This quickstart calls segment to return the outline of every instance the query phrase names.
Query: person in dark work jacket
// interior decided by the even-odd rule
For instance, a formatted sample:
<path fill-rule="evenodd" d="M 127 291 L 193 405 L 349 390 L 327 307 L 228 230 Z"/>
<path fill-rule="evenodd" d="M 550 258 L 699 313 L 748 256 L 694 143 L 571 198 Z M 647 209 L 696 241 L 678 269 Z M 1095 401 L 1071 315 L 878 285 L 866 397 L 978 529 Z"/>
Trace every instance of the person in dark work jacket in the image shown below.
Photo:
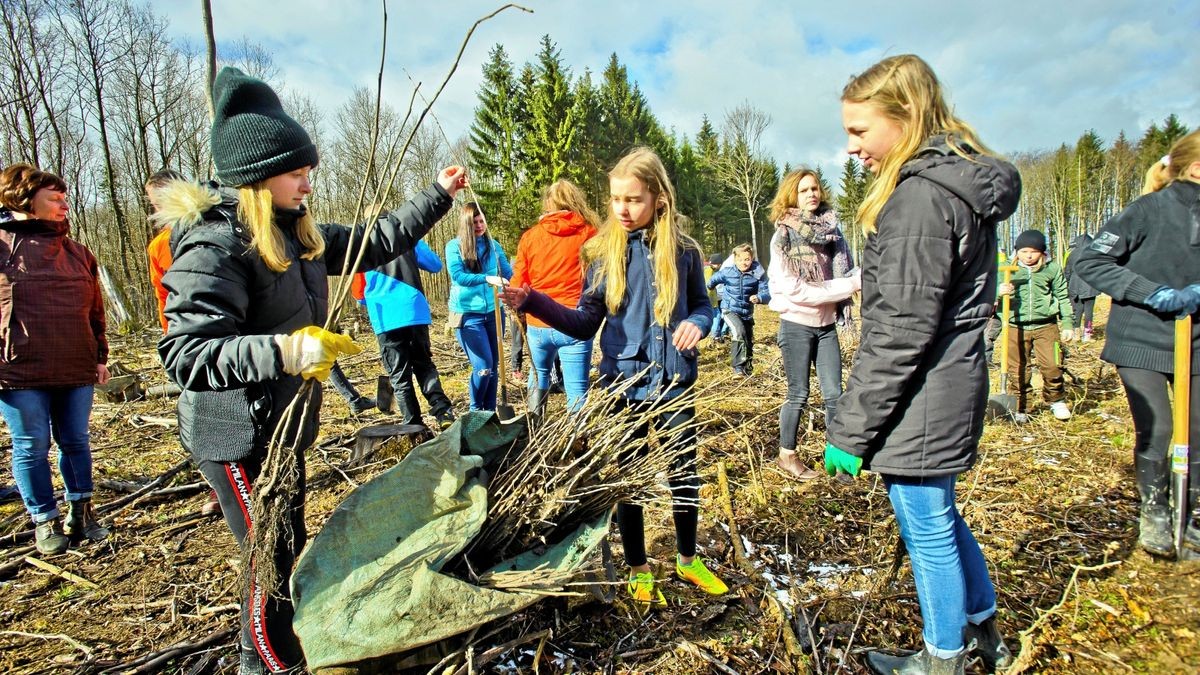
<path fill-rule="evenodd" d="M 1063 272 L 1067 282 L 1067 293 L 1072 306 L 1072 314 L 1076 324 L 1081 329 L 1081 342 L 1090 342 L 1093 334 L 1093 318 L 1095 302 L 1099 292 L 1076 273 L 1075 264 L 1079 254 L 1090 246 L 1093 240 L 1092 236 L 1086 233 L 1076 236 L 1071 242 L 1071 249 L 1068 254 L 1063 268 Z"/>
<path fill-rule="evenodd" d="M 412 247 L 450 209 L 455 192 L 465 183 L 465 171 L 456 166 L 443 170 L 436 181 L 403 207 L 381 217 L 373 228 L 315 224 L 302 203 L 311 189 L 307 176 L 319 158 L 307 132 L 284 112 L 277 96 L 267 84 L 230 67 L 219 72 L 212 89 L 216 112 L 211 133 L 212 154 L 219 182 L 236 190 L 177 181 L 161 189 L 157 222 L 171 226 L 172 265 L 164 276 L 168 329 L 157 347 L 169 377 L 184 390 L 177 405 L 181 441 L 219 497 L 227 524 L 243 546 L 251 528 L 251 485 L 260 472 L 283 412 L 301 388 L 302 378 L 325 378 L 338 355 L 356 351 L 350 339 L 318 328 L 327 319 L 328 274 L 342 274 L 344 261 L 354 259 L 359 241 L 365 248 L 358 271 L 381 266 Z M 280 571 L 278 588 L 260 588 L 252 577 L 242 599 L 241 673 L 279 672 L 295 667 L 303 657 L 291 625 L 293 611 L 286 582 L 293 562 L 305 543 L 303 451 L 315 440 L 318 418 L 313 411 L 280 433 L 283 447 L 295 447 L 299 476 L 290 511 L 292 538 L 282 536 L 274 556 Z M 307 404 L 319 411 L 321 387 L 312 387 Z"/>
<path fill-rule="evenodd" d="M 843 91 L 842 111 L 849 153 L 861 159 L 876 178 L 857 215 L 869 237 L 862 255 L 862 340 L 849 380 L 827 432 L 826 470 L 857 474 L 862 467 L 881 473 L 911 560 L 923 622 L 924 650 L 906 658 L 870 652 L 867 663 L 877 672 L 962 673 L 967 656 L 964 646 L 974 643 L 988 667 L 1005 666 L 1012 657 L 995 626 L 996 596 L 981 549 L 955 506 L 955 479 L 975 463 L 989 387 L 982 340 L 996 290 L 997 224 L 1014 212 L 1020 196 L 1020 178 L 1015 166 L 992 156 L 969 125 L 954 116 L 929 65 L 913 54 L 887 58 L 853 78 Z"/>
<path fill-rule="evenodd" d="M 623 157 L 609 174 L 612 219 L 584 248 L 585 259 L 591 261 L 585 290 L 574 311 L 528 286 L 506 288 L 503 296 L 508 304 L 546 322 L 551 327 L 579 340 L 590 340 L 604 323 L 600 339 L 600 384 L 611 389 L 628 385 L 623 394 L 625 405 L 651 407 L 679 396 L 692 386 L 697 376 L 697 343 L 709 331 L 713 312 L 703 282 L 703 261 L 698 244 L 679 229 L 674 191 L 662 162 L 652 150 L 640 146 Z M 694 407 L 658 415 L 656 423 L 660 439 L 676 428 L 680 451 L 670 478 L 678 553 L 676 574 L 714 595 L 729 589 L 696 558 L 699 488 L 695 450 Z M 630 572 L 628 592 L 643 607 L 667 605 L 647 562 L 642 506 L 623 502 L 617 506 L 616 518 Z M 633 438 L 647 439 L 648 428 L 635 431 Z M 650 450 L 644 444 L 635 450 L 642 455 Z"/>
<path fill-rule="evenodd" d="M 1106 341 L 1100 358 L 1116 365 L 1128 399 L 1135 431 L 1134 462 L 1141 503 L 1138 544 L 1151 553 L 1168 556 L 1174 549 L 1172 514 L 1169 504 L 1170 464 L 1168 451 L 1172 438 L 1172 412 L 1168 388 L 1175 373 L 1174 352 L 1175 318 L 1192 315 L 1189 429 L 1189 486 L 1191 517 L 1185 532 L 1184 558 L 1200 558 L 1200 439 L 1200 405 L 1197 401 L 1200 384 L 1200 323 L 1195 315 L 1200 298 L 1200 132 L 1192 132 L 1175 143 L 1168 156 L 1148 169 L 1144 194 L 1099 230 L 1090 245 L 1072 256 L 1076 274 L 1097 290 L 1111 296 L 1113 304 L 1105 330 Z"/>
<path fill-rule="evenodd" d="M 731 362 L 735 375 L 748 376 L 753 371 L 753 345 L 754 309 L 756 305 L 768 303 L 770 299 L 765 269 L 754 259 L 753 250 L 749 244 L 743 244 L 733 248 L 734 266 L 722 268 L 713 274 L 706 284 L 709 290 L 721 286 L 721 304 L 720 309 L 732 335 Z"/>

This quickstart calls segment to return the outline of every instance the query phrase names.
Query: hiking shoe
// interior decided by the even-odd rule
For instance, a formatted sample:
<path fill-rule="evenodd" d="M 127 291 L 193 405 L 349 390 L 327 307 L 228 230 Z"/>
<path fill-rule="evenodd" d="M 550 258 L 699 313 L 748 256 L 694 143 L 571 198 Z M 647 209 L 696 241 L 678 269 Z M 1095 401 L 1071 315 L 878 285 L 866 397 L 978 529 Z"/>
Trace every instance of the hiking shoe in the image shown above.
<path fill-rule="evenodd" d="M 361 396 L 350 403 L 350 408 L 354 414 L 361 414 L 373 408 L 377 408 L 377 403 L 375 399 L 365 396 Z"/>
<path fill-rule="evenodd" d="M 68 549 L 69 539 L 63 532 L 62 523 L 59 517 L 36 524 L 35 532 L 35 544 L 38 552 L 45 555 L 54 555 L 63 553 Z"/>
<path fill-rule="evenodd" d="M 67 502 L 67 514 L 63 532 L 70 538 L 85 538 L 94 542 L 99 542 L 109 537 L 110 530 L 102 526 L 96 521 L 94 507 L 89 498 Z"/>
<path fill-rule="evenodd" d="M 450 427 L 455 422 L 456 418 L 452 410 L 447 409 L 439 412 L 435 412 L 434 416 L 438 424 L 440 430 L 444 431 Z"/>
<path fill-rule="evenodd" d="M 1140 547 L 1150 553 L 1161 556 L 1170 556 L 1174 551 L 1174 544 L 1171 524 L 1172 519 L 1169 507 L 1156 504 L 1150 504 L 1141 506 L 1139 522 L 1139 534 L 1138 543 Z"/>
<path fill-rule="evenodd" d="M 683 565 L 677 556 L 676 571 L 679 578 L 692 583 L 710 595 L 721 595 L 728 591 L 727 585 L 709 571 L 699 557 L 694 557 L 691 563 Z"/>
<path fill-rule="evenodd" d="M 1013 654 L 1006 645 L 996 625 L 995 614 L 979 624 L 968 623 L 964 633 L 964 642 L 971 645 L 974 640 L 974 647 L 973 651 L 982 661 L 986 668 L 990 672 L 1006 668 L 1012 663 Z"/>
<path fill-rule="evenodd" d="M 648 572 L 630 573 L 627 589 L 633 600 L 646 608 L 665 608 L 668 604 L 656 583 L 652 573 Z"/>
<path fill-rule="evenodd" d="M 1063 421 L 1069 420 L 1072 416 L 1071 410 L 1064 401 L 1058 401 L 1051 404 L 1050 407 L 1051 411 L 1056 419 Z"/>
<path fill-rule="evenodd" d="M 868 665 L 873 672 L 888 675 L 963 675 L 968 653 L 967 649 L 956 656 L 948 659 L 937 658 L 924 650 L 905 656 L 895 656 L 876 651 L 868 652 L 866 659 Z"/>

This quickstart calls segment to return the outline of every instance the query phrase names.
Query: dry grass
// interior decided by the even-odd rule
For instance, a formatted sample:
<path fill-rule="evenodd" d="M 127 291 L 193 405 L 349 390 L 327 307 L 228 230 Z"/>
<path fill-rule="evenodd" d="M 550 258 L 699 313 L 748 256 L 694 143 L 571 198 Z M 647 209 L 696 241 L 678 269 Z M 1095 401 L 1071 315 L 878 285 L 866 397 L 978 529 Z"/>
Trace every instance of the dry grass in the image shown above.
<path fill-rule="evenodd" d="M 706 383 L 727 377 L 700 406 L 702 491 L 701 554 L 733 590 L 714 598 L 678 581 L 664 583 L 672 608 L 642 616 L 619 600 L 612 606 L 587 597 L 554 597 L 478 632 L 473 654 L 491 654 L 490 672 L 529 672 L 538 657 L 541 671 L 693 673 L 717 670 L 710 657 L 739 673 L 793 672 L 801 665 L 786 653 L 778 619 L 763 602 L 768 577 L 794 613 L 808 618 L 794 633 L 816 645 L 806 663 L 813 673 L 865 673 L 860 652 L 866 646 L 909 647 L 919 644 L 919 612 L 907 564 L 891 579 L 896 530 L 885 493 L 870 475 L 847 484 L 826 479 L 796 485 L 768 467 L 776 452 L 777 411 L 785 389 L 771 314 L 760 312 L 755 377 L 745 380 L 729 379 L 728 348 L 703 342 L 701 372 Z M 1130 457 L 1134 432 L 1114 370 L 1097 359 L 1102 342 L 1073 346 L 1067 364 L 1079 380 L 1069 387 L 1075 417 L 1064 425 L 1044 411 L 1022 428 L 999 422 L 986 428 L 978 464 L 960 482 L 960 505 L 985 550 L 998 591 L 1001 626 L 1015 644 L 1023 631 L 1031 672 L 1195 672 L 1200 669 L 1200 568 L 1150 558 L 1136 549 L 1136 499 Z M 238 551 L 222 522 L 193 519 L 202 496 L 142 501 L 117 516 L 112 541 L 79 549 L 50 561 L 100 586 L 93 591 L 25 564 L 0 579 L 0 671 L 8 673 L 89 672 L 236 626 Z M 98 403 L 92 417 L 97 479 L 142 482 L 162 473 L 185 457 L 170 429 L 135 424 L 133 415 L 168 415 L 174 402 L 156 401 L 124 404 Z M 326 396 L 320 445 L 308 454 L 308 530 L 315 533 L 347 492 L 394 463 L 395 458 L 351 470 L 344 467 L 356 427 L 369 420 L 349 418 L 345 404 L 333 394 Z M 737 569 L 714 487 L 716 461 L 727 463 L 734 511 L 755 574 Z M 466 368 L 452 340 L 434 330 L 435 352 L 449 395 L 464 409 Z M 666 579 L 675 546 L 668 508 L 647 508 L 649 551 Z M 170 662 L 165 673 L 233 673 L 231 642 Z M 149 333 L 114 342 L 114 357 L 160 381 Z M 373 337 L 359 338 L 368 352 L 347 363 L 351 378 L 374 382 Z M 0 533 L 27 528 L 18 503 L 0 503 Z M 824 442 L 819 415 L 801 444 L 808 459 L 816 461 Z M 554 396 L 547 419 L 561 419 L 562 397 Z M 197 474 L 184 471 L 171 485 L 194 483 Z M 121 496 L 101 487 L 98 504 Z M 0 565 L 20 549 L 4 544 Z"/>

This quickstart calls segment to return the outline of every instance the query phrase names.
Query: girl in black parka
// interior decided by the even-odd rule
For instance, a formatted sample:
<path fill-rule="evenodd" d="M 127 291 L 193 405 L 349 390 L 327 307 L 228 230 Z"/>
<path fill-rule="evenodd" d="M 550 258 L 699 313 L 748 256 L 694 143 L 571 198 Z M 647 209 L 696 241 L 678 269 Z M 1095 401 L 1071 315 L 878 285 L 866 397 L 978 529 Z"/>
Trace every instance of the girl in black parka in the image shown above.
<path fill-rule="evenodd" d="M 1116 365 L 1126 392 L 1136 433 L 1134 452 L 1138 488 L 1141 500 L 1139 546 L 1152 553 L 1169 556 L 1174 550 L 1172 518 L 1168 495 L 1170 469 L 1168 455 L 1172 434 L 1172 416 L 1168 390 L 1174 371 L 1174 318 L 1195 314 L 1200 303 L 1200 130 L 1183 137 L 1172 147 L 1168 156 L 1149 169 L 1143 194 L 1097 232 L 1091 244 L 1074 259 L 1075 272 L 1096 289 L 1111 296 L 1113 303 L 1106 328 L 1106 342 L 1100 358 Z M 1190 501 L 1193 513 L 1185 533 L 1185 557 L 1200 557 L 1200 406 L 1195 393 L 1200 382 L 1200 359 L 1197 354 L 1200 326 L 1193 316 L 1192 341 L 1190 431 Z"/>
<path fill-rule="evenodd" d="M 881 473 L 911 560 L 923 622 L 924 650 L 904 658 L 870 652 L 867 663 L 879 673 L 963 673 L 967 646 L 975 639 L 980 657 L 991 667 L 1006 665 L 1011 657 L 995 626 L 996 597 L 983 554 L 955 504 L 956 477 L 974 464 L 982 428 L 988 388 L 983 336 L 996 291 L 996 225 L 1014 211 L 1020 195 L 1020 178 L 1014 166 L 991 155 L 970 126 L 952 114 L 933 71 L 917 56 L 903 55 L 883 60 L 852 79 L 843 91 L 843 122 L 849 138 L 848 148 L 876 177 L 857 215 L 869 237 L 862 256 L 862 341 L 850 377 L 827 432 L 826 469 L 856 475 L 861 467 Z"/>
<path fill-rule="evenodd" d="M 357 271 L 375 268 L 410 250 L 450 208 L 455 194 L 465 183 L 465 171 L 458 166 L 442 170 L 437 181 L 399 209 L 382 216 L 368 235 L 365 226 L 316 225 L 302 202 L 310 191 L 309 172 L 317 163 L 317 151 L 304 129 L 285 113 L 275 92 L 265 83 L 230 67 L 220 71 L 212 88 L 216 112 L 211 133 L 212 154 L 219 182 L 236 190 L 176 182 L 162 189 L 156 221 L 172 226 L 173 263 L 165 275 L 167 332 L 157 345 L 169 377 L 183 389 L 177 406 L 181 439 L 218 495 L 227 524 L 243 546 L 252 525 L 251 486 L 259 473 L 280 418 L 306 378 L 326 379 L 337 355 L 358 351 L 349 338 L 323 330 L 328 305 L 328 274 L 339 274 L 365 235 L 365 253 Z M 302 661 L 301 649 L 291 627 L 292 609 L 287 582 L 293 561 L 305 544 L 303 451 L 315 440 L 318 421 L 315 412 L 295 417 L 308 419 L 284 430 L 282 447 L 298 448 L 299 482 L 291 511 L 293 542 L 282 542 L 275 555 L 281 586 L 265 590 L 252 580 L 242 599 L 241 673 L 288 670 Z M 320 409 L 320 387 L 311 388 L 311 411 Z"/>

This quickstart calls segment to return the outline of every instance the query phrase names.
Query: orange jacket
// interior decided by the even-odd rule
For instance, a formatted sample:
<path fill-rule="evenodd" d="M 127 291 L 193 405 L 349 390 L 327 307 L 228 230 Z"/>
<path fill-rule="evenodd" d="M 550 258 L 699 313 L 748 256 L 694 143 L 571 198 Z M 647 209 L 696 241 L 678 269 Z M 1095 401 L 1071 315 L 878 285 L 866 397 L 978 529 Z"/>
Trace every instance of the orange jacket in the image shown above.
<path fill-rule="evenodd" d="M 513 267 L 512 284 L 517 286 L 528 284 L 533 288 L 546 294 L 560 304 L 574 309 L 584 289 L 585 271 L 580 260 L 580 251 L 586 241 L 597 234 L 597 230 L 576 213 L 568 211 L 559 211 L 542 215 L 536 224 L 522 235 Z M 529 314 L 527 318 L 531 325 L 547 327 L 547 324 Z"/>
<path fill-rule="evenodd" d="M 158 313 L 164 334 L 167 330 L 168 325 L 165 316 L 165 308 L 167 292 L 162 283 L 162 278 L 172 262 L 172 258 L 169 243 L 172 228 L 165 227 L 151 240 L 147 248 L 149 259 L 149 275 L 157 297 Z"/>

